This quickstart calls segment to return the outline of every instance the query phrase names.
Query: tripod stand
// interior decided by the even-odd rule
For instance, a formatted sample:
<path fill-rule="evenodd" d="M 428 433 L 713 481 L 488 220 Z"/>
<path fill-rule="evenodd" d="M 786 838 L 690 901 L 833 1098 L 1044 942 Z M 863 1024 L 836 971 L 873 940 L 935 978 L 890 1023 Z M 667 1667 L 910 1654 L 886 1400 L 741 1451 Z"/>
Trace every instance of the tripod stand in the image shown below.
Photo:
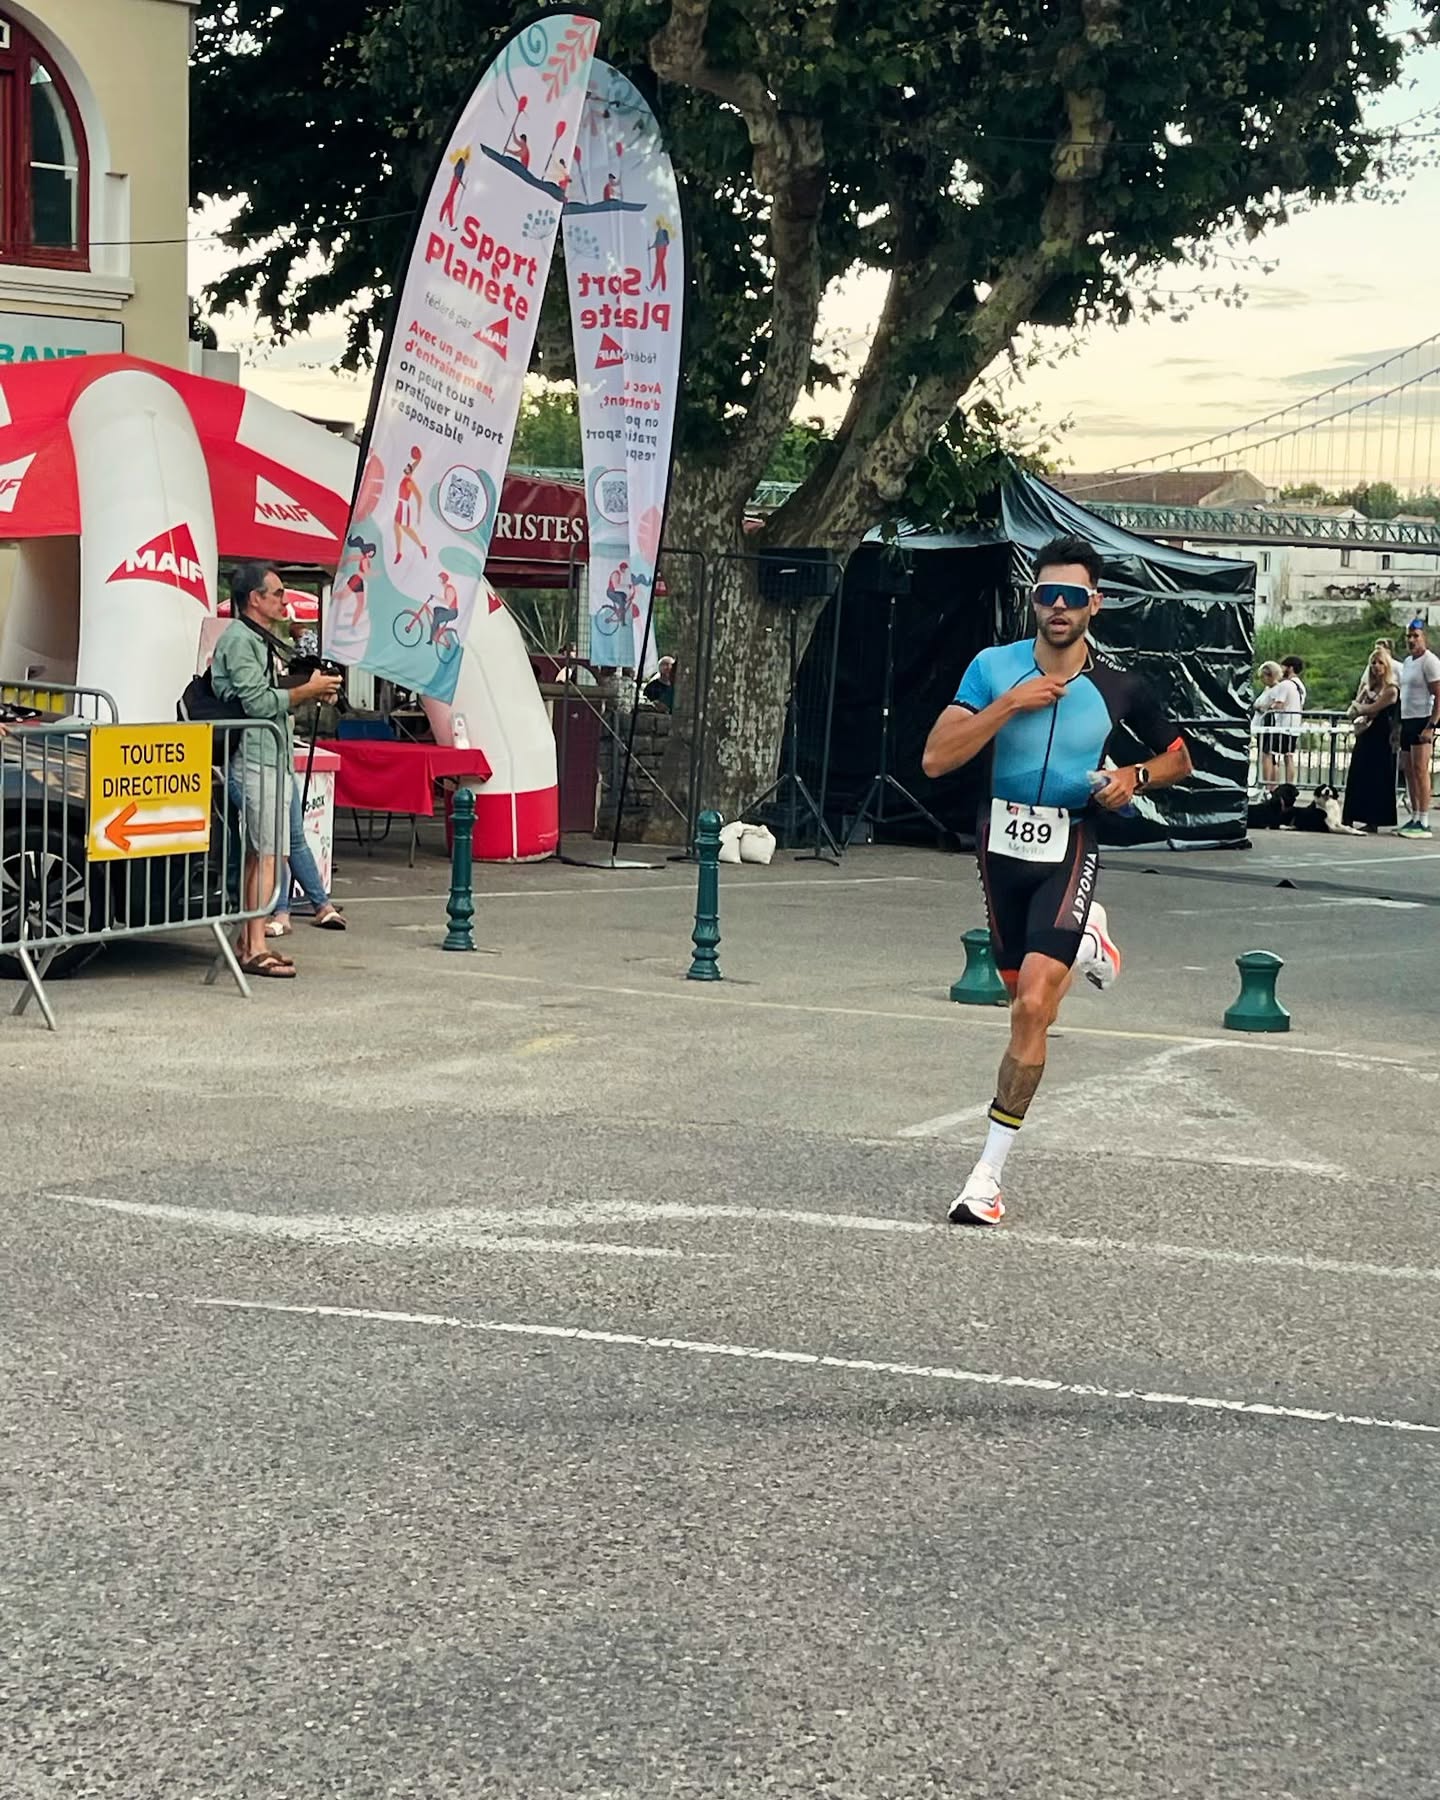
<path fill-rule="evenodd" d="M 860 806 L 845 836 L 845 848 L 849 848 L 867 817 L 878 827 L 885 822 L 884 807 L 886 791 L 891 790 L 931 825 L 942 838 L 949 835 L 947 829 L 899 780 L 890 770 L 891 726 L 893 702 L 894 627 L 897 595 L 892 591 L 887 598 L 887 607 L 879 757 L 879 764 L 867 787 Z"/>
<path fill-rule="evenodd" d="M 785 848 L 793 848 L 802 814 L 814 826 L 815 840 L 814 858 L 838 865 L 844 848 L 829 830 L 822 811 L 809 787 L 799 772 L 799 712 L 796 693 L 799 668 L 798 630 L 798 606 L 789 605 L 788 643 L 787 702 L 785 733 L 781 756 L 782 773 L 744 812 L 757 811 L 768 803 L 784 811 L 781 826 Z M 820 846 L 828 845 L 829 855 Z"/>

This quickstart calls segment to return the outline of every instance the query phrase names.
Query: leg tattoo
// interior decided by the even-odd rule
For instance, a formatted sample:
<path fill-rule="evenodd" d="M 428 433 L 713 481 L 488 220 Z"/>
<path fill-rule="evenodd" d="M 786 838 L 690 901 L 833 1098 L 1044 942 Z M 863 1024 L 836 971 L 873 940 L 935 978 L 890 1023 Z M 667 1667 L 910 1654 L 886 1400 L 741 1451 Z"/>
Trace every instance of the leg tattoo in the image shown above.
<path fill-rule="evenodd" d="M 1026 1064 L 1020 1062 L 1008 1051 L 1002 1059 L 995 1098 L 991 1110 L 991 1119 L 1016 1129 L 1024 1118 L 1043 1075 L 1045 1063 Z"/>

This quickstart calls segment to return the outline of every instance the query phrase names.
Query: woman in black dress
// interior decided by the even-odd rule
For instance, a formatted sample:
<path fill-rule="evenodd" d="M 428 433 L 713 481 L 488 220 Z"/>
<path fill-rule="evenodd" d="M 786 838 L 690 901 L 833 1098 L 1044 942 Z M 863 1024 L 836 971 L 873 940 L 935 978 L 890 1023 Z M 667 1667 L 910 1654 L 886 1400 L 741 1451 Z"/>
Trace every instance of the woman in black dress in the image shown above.
<path fill-rule="evenodd" d="M 1355 742 L 1346 783 L 1342 814 L 1343 823 L 1361 826 L 1372 832 L 1396 826 L 1396 758 L 1391 736 L 1398 723 L 1398 676 L 1387 645 L 1377 644 L 1348 712 L 1355 722 Z"/>

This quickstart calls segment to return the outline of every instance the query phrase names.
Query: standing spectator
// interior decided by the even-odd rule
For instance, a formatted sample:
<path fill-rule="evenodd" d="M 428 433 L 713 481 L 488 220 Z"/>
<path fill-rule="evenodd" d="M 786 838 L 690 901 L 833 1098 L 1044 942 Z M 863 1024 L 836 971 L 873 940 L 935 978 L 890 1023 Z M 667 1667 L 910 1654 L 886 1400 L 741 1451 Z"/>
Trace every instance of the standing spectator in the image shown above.
<path fill-rule="evenodd" d="M 1287 677 L 1279 664 L 1269 661 L 1262 665 L 1259 673 L 1264 689 L 1254 703 L 1253 711 L 1260 716 L 1262 757 L 1262 778 L 1267 789 L 1273 789 L 1282 779 L 1294 786 L 1302 706 L 1300 689 L 1292 678 Z"/>
<path fill-rule="evenodd" d="M 656 676 L 644 687 L 644 697 L 651 704 L 667 712 L 673 712 L 675 691 L 674 676 L 676 665 L 675 657 L 666 655 L 659 658 Z"/>
<path fill-rule="evenodd" d="M 1411 816 L 1397 834 L 1408 839 L 1430 837 L 1431 767 L 1435 727 L 1440 715 L 1440 657 L 1428 648 L 1425 620 L 1415 617 L 1407 629 L 1407 655 L 1399 672 L 1401 761 L 1405 774 Z"/>
<path fill-rule="evenodd" d="M 291 935 L 293 929 L 290 916 L 293 890 L 297 885 L 312 909 L 312 924 L 321 929 L 346 930 L 348 922 L 325 888 L 320 869 L 305 833 L 301 783 L 292 775 L 290 787 L 289 854 L 282 868 L 281 892 L 275 911 L 265 927 L 266 938 Z"/>
<path fill-rule="evenodd" d="M 1294 682 L 1299 691 L 1302 713 L 1308 708 L 1308 689 L 1302 678 L 1305 665 L 1303 658 L 1295 655 L 1283 657 L 1281 664 L 1282 672 Z"/>
<path fill-rule="evenodd" d="M 215 692 L 223 700 L 237 701 L 248 718 L 273 720 L 283 736 L 282 759 L 277 767 L 272 746 L 258 733 L 240 733 L 246 848 L 243 895 L 245 909 L 257 912 L 275 886 L 275 846 L 287 842 L 293 757 L 292 709 L 313 700 L 332 701 L 340 687 L 340 677 L 318 673 L 296 687 L 284 688 L 276 685 L 276 653 L 270 642 L 271 627 L 284 616 L 285 589 L 273 567 L 251 562 L 238 567 L 232 579 L 233 621 L 217 642 L 211 673 Z M 294 962 L 267 947 L 264 917 L 244 921 L 240 945 L 242 970 L 266 978 L 294 979 Z"/>
<path fill-rule="evenodd" d="M 1396 822 L 1395 752 L 1392 737 L 1398 718 L 1399 678 L 1387 646 L 1377 643 L 1349 709 L 1356 735 L 1344 795 L 1342 821 L 1347 825 L 1358 825 L 1373 833 L 1382 828 L 1393 828 Z"/>

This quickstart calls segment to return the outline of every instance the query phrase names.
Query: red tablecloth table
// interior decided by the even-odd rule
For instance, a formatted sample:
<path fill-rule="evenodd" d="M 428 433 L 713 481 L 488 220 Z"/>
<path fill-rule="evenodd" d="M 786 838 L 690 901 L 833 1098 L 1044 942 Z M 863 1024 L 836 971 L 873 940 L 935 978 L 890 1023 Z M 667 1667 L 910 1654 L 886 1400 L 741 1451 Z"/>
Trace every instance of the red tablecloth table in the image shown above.
<path fill-rule="evenodd" d="M 321 748 L 335 752 L 341 760 L 335 783 L 334 805 L 338 808 L 433 817 L 435 784 L 442 779 L 472 778 L 480 783 L 492 776 L 491 766 L 481 750 L 376 740 L 348 739 L 321 740 Z"/>

